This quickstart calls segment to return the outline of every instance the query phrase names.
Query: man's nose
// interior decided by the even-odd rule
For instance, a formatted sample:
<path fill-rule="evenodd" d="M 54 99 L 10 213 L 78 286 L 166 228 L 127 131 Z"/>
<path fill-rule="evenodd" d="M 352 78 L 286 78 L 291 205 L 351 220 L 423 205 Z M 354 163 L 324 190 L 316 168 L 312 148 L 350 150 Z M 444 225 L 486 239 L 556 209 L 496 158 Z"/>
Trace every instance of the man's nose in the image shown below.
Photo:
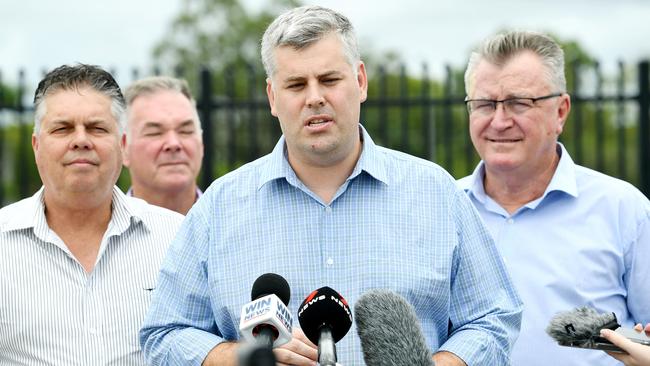
<path fill-rule="evenodd" d="M 318 84 L 308 85 L 307 90 L 306 103 L 309 108 L 319 108 L 325 106 L 325 99 L 322 90 Z"/>
<path fill-rule="evenodd" d="M 181 147 L 181 144 L 180 139 L 176 131 L 168 131 L 164 136 L 163 146 L 163 150 L 166 151 L 171 152 L 175 152 L 180 151 Z"/>
<path fill-rule="evenodd" d="M 502 102 L 496 104 L 494 113 L 492 117 L 491 123 L 490 123 L 492 127 L 499 129 L 503 129 L 507 128 L 511 126 L 513 122 L 511 114 L 506 108 L 505 104 Z"/>
<path fill-rule="evenodd" d="M 74 134 L 73 134 L 71 142 L 71 147 L 74 149 L 90 149 L 93 145 L 89 135 L 85 127 L 81 127 L 75 128 Z"/>

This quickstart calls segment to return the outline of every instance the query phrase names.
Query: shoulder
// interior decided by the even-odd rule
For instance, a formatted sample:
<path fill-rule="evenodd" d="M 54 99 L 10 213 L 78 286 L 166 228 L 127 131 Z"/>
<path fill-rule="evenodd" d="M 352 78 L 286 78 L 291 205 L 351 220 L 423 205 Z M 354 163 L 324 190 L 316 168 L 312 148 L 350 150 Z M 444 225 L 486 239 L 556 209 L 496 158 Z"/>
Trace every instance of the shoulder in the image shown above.
<path fill-rule="evenodd" d="M 23 199 L 22 200 L 12 203 L 4 207 L 0 208 L 0 231 L 21 227 L 29 225 L 28 221 L 33 218 L 36 212 L 36 204 L 38 199 L 36 195 Z"/>
<path fill-rule="evenodd" d="M 464 177 L 457 180 L 457 184 L 462 190 L 466 191 L 470 189 L 474 182 L 474 177 L 473 175 L 469 175 Z"/>
<path fill-rule="evenodd" d="M 124 199 L 127 206 L 132 213 L 141 219 L 150 227 L 166 227 L 170 225 L 177 227 L 183 221 L 184 217 L 183 215 L 177 212 L 161 207 L 150 204 L 141 199 L 129 196 L 125 196 Z"/>
<path fill-rule="evenodd" d="M 391 182 L 402 182 L 419 185 L 435 185 L 444 187 L 454 191 L 457 187 L 454 178 L 444 169 L 435 163 L 400 151 L 390 149 L 383 147 L 377 146 L 377 152 L 383 159 L 390 177 Z"/>
<path fill-rule="evenodd" d="M 249 193 L 255 191 L 262 182 L 266 166 L 270 159 L 270 155 L 266 155 L 244 165 L 220 177 L 213 181 L 203 194 L 201 198 L 210 198 L 221 195 L 236 196 Z"/>
<path fill-rule="evenodd" d="M 586 209 L 593 213 L 599 213 L 607 217 L 611 222 L 617 222 L 623 227 L 631 227 L 630 231 L 641 223 L 650 221 L 650 202 L 646 196 L 637 188 L 628 182 L 621 180 L 582 166 L 576 165 L 576 181 L 578 192 L 577 203 Z"/>
<path fill-rule="evenodd" d="M 615 201 L 625 201 L 631 203 L 635 202 L 639 204 L 648 204 L 648 199 L 640 190 L 630 183 L 583 166 L 575 165 L 576 171 L 576 181 L 579 193 L 589 195 L 606 197 Z"/>

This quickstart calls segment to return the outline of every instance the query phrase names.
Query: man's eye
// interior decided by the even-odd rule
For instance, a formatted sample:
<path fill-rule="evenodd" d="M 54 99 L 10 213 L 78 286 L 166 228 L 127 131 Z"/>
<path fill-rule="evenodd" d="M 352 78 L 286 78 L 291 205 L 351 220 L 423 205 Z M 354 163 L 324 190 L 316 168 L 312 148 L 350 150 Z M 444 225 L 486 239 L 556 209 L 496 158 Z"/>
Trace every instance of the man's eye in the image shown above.
<path fill-rule="evenodd" d="M 513 111 L 517 113 L 525 112 L 533 106 L 531 101 L 526 99 L 514 99 L 506 102 L 508 107 Z"/>
<path fill-rule="evenodd" d="M 162 134 L 158 131 L 150 131 L 146 132 L 142 135 L 149 137 L 153 137 L 161 135 Z"/>
<path fill-rule="evenodd" d="M 333 84 L 340 80 L 339 78 L 327 78 L 322 80 L 322 83 L 327 84 Z"/>
<path fill-rule="evenodd" d="M 292 83 L 287 86 L 288 89 L 292 89 L 296 90 L 301 88 L 305 85 L 302 83 Z"/>
<path fill-rule="evenodd" d="M 179 133 L 185 135 L 191 135 L 195 133 L 194 129 L 183 129 L 185 130 L 180 130 Z"/>
<path fill-rule="evenodd" d="M 495 104 L 493 102 L 487 101 L 480 101 L 478 102 L 474 102 L 474 104 L 473 108 L 477 110 L 492 110 L 495 108 Z"/>
<path fill-rule="evenodd" d="M 530 107 L 531 105 L 531 103 L 527 100 L 512 100 L 507 103 L 514 107 Z"/>

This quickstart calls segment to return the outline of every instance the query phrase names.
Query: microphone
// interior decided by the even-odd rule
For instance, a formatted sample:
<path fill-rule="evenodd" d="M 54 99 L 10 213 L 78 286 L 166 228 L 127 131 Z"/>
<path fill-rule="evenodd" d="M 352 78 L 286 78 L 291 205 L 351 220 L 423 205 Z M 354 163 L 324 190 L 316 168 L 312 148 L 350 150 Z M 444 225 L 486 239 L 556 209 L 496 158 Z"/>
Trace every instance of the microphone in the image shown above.
<path fill-rule="evenodd" d="M 344 298 L 334 290 L 329 287 L 322 287 L 309 294 L 301 304 L 298 310 L 298 319 L 305 336 L 312 342 L 318 345 L 318 360 L 320 365 L 325 366 L 333 366 L 337 365 L 337 360 L 335 343 L 344 337 L 349 330 L 352 324 L 352 314 L 349 306 Z"/>
<path fill-rule="evenodd" d="M 238 352 L 238 366 L 276 366 L 276 360 L 274 355 L 272 349 L 268 347 L 256 344 L 250 345 L 243 345 Z"/>
<path fill-rule="evenodd" d="M 409 366 L 413 365 L 434 366 L 432 356 L 413 308 L 403 297 L 391 290 L 370 290 L 361 296 L 354 306 L 355 320 L 361 343 L 365 364 L 375 366 Z"/>
<path fill-rule="evenodd" d="M 290 297 L 290 291 L 288 283 L 282 276 L 272 273 L 262 274 L 254 283 L 251 293 L 251 301 L 242 308 L 240 319 L 240 331 L 246 341 L 255 342 L 264 347 L 271 348 L 282 345 L 290 341 L 292 337 L 292 317 L 287 307 Z"/>
<path fill-rule="evenodd" d="M 650 346 L 650 338 L 644 332 L 637 332 L 632 329 L 622 328 L 618 322 L 615 313 L 610 313 L 600 314 L 594 309 L 587 307 L 582 307 L 569 311 L 557 313 L 550 321 L 546 331 L 559 345 L 563 346 L 603 350 L 607 351 L 625 353 L 621 348 L 613 344 L 608 340 L 600 336 L 600 329 L 609 329 L 621 334 L 632 341 L 636 343 Z"/>

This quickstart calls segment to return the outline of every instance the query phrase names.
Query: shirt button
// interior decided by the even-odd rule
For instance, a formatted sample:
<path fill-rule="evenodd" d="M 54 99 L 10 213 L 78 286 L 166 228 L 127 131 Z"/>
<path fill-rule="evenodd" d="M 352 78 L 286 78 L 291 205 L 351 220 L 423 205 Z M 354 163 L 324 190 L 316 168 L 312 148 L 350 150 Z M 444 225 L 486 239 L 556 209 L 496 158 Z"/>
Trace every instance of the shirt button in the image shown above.
<path fill-rule="evenodd" d="M 89 328 L 89 332 L 91 335 L 95 335 L 97 332 L 96 328 Z"/>
<path fill-rule="evenodd" d="M 327 265 L 329 266 L 333 265 L 334 261 L 332 258 L 328 258 L 326 262 Z"/>
<path fill-rule="evenodd" d="M 508 224 L 512 224 L 514 223 L 514 219 L 510 218 L 508 218 L 507 221 Z"/>
<path fill-rule="evenodd" d="M 330 206 L 326 206 L 325 209 L 326 212 L 329 213 L 333 210 L 331 208 Z"/>

